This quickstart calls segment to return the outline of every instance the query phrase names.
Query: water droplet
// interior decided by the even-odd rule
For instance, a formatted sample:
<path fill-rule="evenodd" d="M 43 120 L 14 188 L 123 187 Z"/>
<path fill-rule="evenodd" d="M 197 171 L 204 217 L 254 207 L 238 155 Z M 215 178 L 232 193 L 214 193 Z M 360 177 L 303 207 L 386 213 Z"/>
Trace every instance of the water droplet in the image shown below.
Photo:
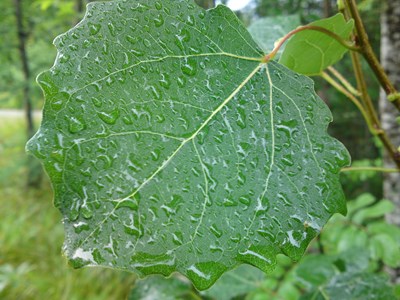
<path fill-rule="evenodd" d="M 114 204 L 116 209 L 123 208 L 128 208 L 135 211 L 138 209 L 138 202 L 136 198 L 128 198 L 118 201 L 113 201 L 113 205 Z"/>
<path fill-rule="evenodd" d="M 89 230 L 89 225 L 85 222 L 79 221 L 81 222 L 74 223 L 73 225 L 75 232 L 76 233 L 78 234 L 82 232 L 82 231 L 86 231 Z"/>
<path fill-rule="evenodd" d="M 183 244 L 183 234 L 180 232 L 176 232 L 172 234 L 173 238 L 173 243 L 179 246 Z"/>
<path fill-rule="evenodd" d="M 171 84 L 169 77 L 169 75 L 165 73 L 162 73 L 161 76 L 162 77 L 161 80 L 159 80 L 160 85 L 166 89 L 170 89 L 169 88 Z"/>
<path fill-rule="evenodd" d="M 99 108 L 102 106 L 102 101 L 95 97 L 93 97 L 91 99 L 93 104 L 95 104 L 93 105 Z"/>
<path fill-rule="evenodd" d="M 143 45 L 147 48 L 152 48 L 152 44 L 151 44 L 150 40 L 146 39 L 143 39 Z"/>
<path fill-rule="evenodd" d="M 240 202 L 246 206 L 246 208 L 251 204 L 251 200 L 249 196 L 246 195 L 244 196 L 239 197 L 239 202 Z"/>
<path fill-rule="evenodd" d="M 230 238 L 231 241 L 235 243 L 239 243 L 242 239 L 241 235 L 238 233 L 234 233 L 236 234 L 233 234 Z"/>
<path fill-rule="evenodd" d="M 161 92 L 158 88 L 154 86 L 150 86 L 149 88 L 150 88 L 152 94 L 156 100 L 160 100 L 162 96 Z"/>
<path fill-rule="evenodd" d="M 164 19 L 162 15 L 160 14 L 154 18 L 154 22 L 156 27 L 159 27 L 163 25 L 164 23 Z"/>
<path fill-rule="evenodd" d="M 100 30 L 101 29 L 101 25 L 99 24 L 89 23 L 89 31 L 90 35 L 96 35 Z"/>
<path fill-rule="evenodd" d="M 282 73 L 276 70 L 275 72 L 274 70 L 274 75 L 276 75 L 280 81 L 281 79 L 282 81 Z"/>
<path fill-rule="evenodd" d="M 191 26 L 195 25 L 195 19 L 193 15 L 189 15 L 187 18 L 187 24 L 189 24 Z"/>
<path fill-rule="evenodd" d="M 294 165 L 294 161 L 293 160 L 292 155 L 288 154 L 286 155 L 284 155 L 281 160 L 284 165 L 288 166 L 292 166 Z"/>
<path fill-rule="evenodd" d="M 197 71 L 197 61 L 194 59 L 188 59 L 185 64 L 182 65 L 181 69 L 183 73 L 187 75 L 192 76 L 196 75 Z"/>
<path fill-rule="evenodd" d="M 120 114 L 118 109 L 116 109 L 108 113 L 106 112 L 101 112 L 97 113 L 97 114 L 101 120 L 108 124 L 113 125 L 115 124 Z"/>
<path fill-rule="evenodd" d="M 161 10 L 163 6 L 161 1 L 156 1 L 155 6 L 157 10 Z"/>
<path fill-rule="evenodd" d="M 177 83 L 180 88 L 182 88 L 186 85 L 186 81 L 185 77 L 181 76 L 180 75 L 177 79 Z"/>
<path fill-rule="evenodd" d="M 189 30 L 185 28 L 182 28 L 178 36 L 176 37 L 180 40 L 179 41 L 186 43 L 190 41 L 191 37 Z"/>
<path fill-rule="evenodd" d="M 105 262 L 106 261 L 102 256 L 99 249 L 97 249 L 97 248 L 93 250 L 92 254 L 93 258 L 96 263 L 101 264 Z"/>
<path fill-rule="evenodd" d="M 59 55 L 59 59 L 60 63 L 65 63 L 69 61 L 70 57 L 70 55 L 62 53 L 62 54 Z"/>
<path fill-rule="evenodd" d="M 227 207 L 233 207 L 238 205 L 237 201 L 234 200 L 230 198 L 224 198 L 223 203 L 224 206 Z"/>
<path fill-rule="evenodd" d="M 69 126 L 68 128 L 71 133 L 77 133 L 85 129 L 85 123 L 81 120 L 76 117 L 71 117 L 69 120 Z"/>
<path fill-rule="evenodd" d="M 91 219 L 93 216 L 93 211 L 91 210 L 87 204 L 83 205 L 82 204 L 82 208 L 81 206 L 80 212 L 85 219 Z"/>
<path fill-rule="evenodd" d="M 112 36 L 115 36 L 116 35 L 116 31 L 115 27 L 112 23 L 108 23 L 108 25 L 107 25 L 110 32 Z"/>
<path fill-rule="evenodd" d="M 220 238 L 223 234 L 223 232 L 218 228 L 216 224 L 214 224 L 210 227 L 210 231 L 218 238 Z"/>
<path fill-rule="evenodd" d="M 138 38 L 137 37 L 133 37 L 129 35 L 128 34 L 125 38 L 128 42 L 134 45 L 135 44 L 138 42 Z"/>
<path fill-rule="evenodd" d="M 153 161 L 158 161 L 160 157 L 161 151 L 158 149 L 154 149 L 156 150 L 151 151 L 151 157 Z"/>
<path fill-rule="evenodd" d="M 75 206 L 71 208 L 68 212 L 68 218 L 70 221 L 74 221 L 78 219 L 79 215 L 79 209 Z"/>

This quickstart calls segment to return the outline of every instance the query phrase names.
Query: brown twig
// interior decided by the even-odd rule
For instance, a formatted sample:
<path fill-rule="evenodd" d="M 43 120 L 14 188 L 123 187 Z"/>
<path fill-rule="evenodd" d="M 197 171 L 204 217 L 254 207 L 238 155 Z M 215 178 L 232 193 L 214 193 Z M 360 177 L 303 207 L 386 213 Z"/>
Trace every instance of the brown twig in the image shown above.
<path fill-rule="evenodd" d="M 376 76 L 382 87 L 388 96 L 389 101 L 391 101 L 400 112 L 400 93 L 396 89 L 388 77 L 382 66 L 376 56 L 369 41 L 366 31 L 357 8 L 357 6 L 354 0 L 346 0 L 347 7 L 349 11 L 351 16 L 355 22 L 355 26 L 357 34 L 357 42 L 361 48 L 361 52 L 364 57 L 370 66 Z"/>

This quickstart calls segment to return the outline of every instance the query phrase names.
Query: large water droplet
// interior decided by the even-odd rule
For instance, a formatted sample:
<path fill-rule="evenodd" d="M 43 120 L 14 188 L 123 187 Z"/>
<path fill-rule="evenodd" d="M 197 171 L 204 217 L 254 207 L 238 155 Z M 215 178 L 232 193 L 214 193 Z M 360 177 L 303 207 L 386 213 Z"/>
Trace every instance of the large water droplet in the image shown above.
<path fill-rule="evenodd" d="M 192 76 L 196 75 L 197 71 L 197 61 L 194 59 L 187 59 L 186 63 L 183 64 L 181 68 L 182 72 L 187 75 Z"/>
<path fill-rule="evenodd" d="M 69 126 L 68 128 L 71 133 L 77 133 L 85 129 L 85 123 L 81 120 L 76 117 L 71 117 L 69 120 Z"/>
<path fill-rule="evenodd" d="M 157 10 L 161 10 L 163 6 L 161 1 L 156 1 L 155 6 L 155 7 Z"/>
<path fill-rule="evenodd" d="M 118 109 L 116 109 L 110 112 L 99 112 L 98 115 L 101 120 L 108 124 L 113 125 L 115 124 L 120 114 Z"/>
<path fill-rule="evenodd" d="M 115 27 L 112 23 L 108 23 L 108 28 L 112 36 L 115 36 L 116 35 L 116 31 Z"/>
<path fill-rule="evenodd" d="M 154 22 L 156 27 L 159 27 L 163 25 L 164 23 L 164 19 L 162 15 L 160 14 L 154 18 Z"/>
<path fill-rule="evenodd" d="M 96 35 L 100 30 L 101 29 L 101 25 L 99 24 L 89 23 L 89 31 L 90 35 Z"/>
<path fill-rule="evenodd" d="M 85 222 L 80 221 L 78 222 L 73 224 L 74 229 L 76 234 L 82 233 L 80 232 L 85 231 L 89 230 L 89 225 Z"/>
<path fill-rule="evenodd" d="M 223 234 L 223 232 L 218 228 L 216 224 L 214 224 L 210 227 L 210 231 L 218 238 L 220 238 Z"/>

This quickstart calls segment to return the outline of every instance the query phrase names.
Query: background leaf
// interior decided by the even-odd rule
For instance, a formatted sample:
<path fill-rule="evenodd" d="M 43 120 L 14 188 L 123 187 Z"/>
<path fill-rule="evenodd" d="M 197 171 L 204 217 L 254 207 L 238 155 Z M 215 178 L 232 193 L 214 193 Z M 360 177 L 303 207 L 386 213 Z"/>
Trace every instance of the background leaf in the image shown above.
<path fill-rule="evenodd" d="M 148 300 L 156 299 L 171 300 L 196 299 L 192 292 L 190 283 L 184 281 L 177 277 L 173 276 L 167 279 L 161 276 L 155 275 L 154 276 L 150 276 L 142 280 L 137 281 L 128 298 L 128 300 Z"/>
<path fill-rule="evenodd" d="M 176 271 L 188 277 L 198 289 L 207 289 L 227 270 L 245 262 L 268 272 L 274 268 L 277 254 L 283 253 L 296 260 L 300 258 L 308 244 L 334 212 L 345 212 L 344 198 L 338 179 L 339 170 L 349 163 L 349 155 L 341 144 L 326 133 L 326 128 L 332 118 L 327 106 L 315 95 L 311 79 L 297 74 L 274 62 L 261 64 L 262 53 L 233 13 L 223 5 L 206 12 L 187 0 L 173 1 L 149 1 L 90 3 L 84 20 L 76 27 L 54 40 L 59 52 L 54 67 L 37 78 L 46 96 L 42 127 L 27 146 L 28 151 L 41 159 L 54 187 L 56 206 L 62 211 L 66 234 L 64 251 L 73 266 L 98 265 L 133 271 L 140 275 L 159 274 L 167 276 Z"/>
<path fill-rule="evenodd" d="M 331 37 L 323 33 L 312 30 L 306 30 L 295 34 L 288 42 L 284 49 L 279 62 L 296 72 L 306 75 L 319 75 L 323 70 L 341 59 L 342 57 L 348 50 Z M 346 22 L 342 14 L 336 14 L 335 16 L 310 23 L 309 25 L 319 26 L 327 29 L 335 33 L 344 39 L 348 41 L 353 28 L 353 20 Z"/>
<path fill-rule="evenodd" d="M 265 17 L 257 20 L 251 24 L 248 28 L 250 33 L 254 39 L 264 51 L 265 53 L 269 53 L 274 49 L 274 45 L 276 41 L 283 37 L 289 32 L 297 27 L 301 25 L 299 15 L 288 15 L 286 16 L 277 16 Z M 275 59 L 278 59 L 282 50 L 281 49 Z"/>
<path fill-rule="evenodd" d="M 265 273 L 251 266 L 247 265 L 242 265 L 236 269 L 225 273 L 215 285 L 201 294 L 208 296 L 214 299 L 223 300 L 229 300 L 239 296 L 245 295 L 254 290 L 262 286 L 263 282 L 266 277 Z"/>
<path fill-rule="evenodd" d="M 369 219 L 377 218 L 382 217 L 386 214 L 393 211 L 394 209 L 394 205 L 388 200 L 382 199 L 384 200 L 381 200 L 377 203 L 367 208 L 360 210 L 354 214 L 353 218 L 352 218 L 355 223 L 360 224 L 367 221 Z"/>

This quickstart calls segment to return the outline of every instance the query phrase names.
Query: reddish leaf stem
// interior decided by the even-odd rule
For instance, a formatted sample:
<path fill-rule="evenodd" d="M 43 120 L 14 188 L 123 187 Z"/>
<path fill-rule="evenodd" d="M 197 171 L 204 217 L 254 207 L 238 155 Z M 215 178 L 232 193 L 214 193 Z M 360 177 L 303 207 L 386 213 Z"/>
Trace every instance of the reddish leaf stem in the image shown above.
<path fill-rule="evenodd" d="M 263 57 L 262 62 L 266 63 L 275 57 L 275 56 L 284 43 L 290 38 L 294 35 L 302 31 L 307 30 L 311 30 L 320 32 L 329 36 L 336 40 L 339 43 L 343 46 L 350 50 L 358 52 L 360 51 L 360 48 L 356 46 L 351 42 L 345 40 L 341 37 L 335 33 L 325 28 L 319 26 L 309 25 L 304 25 L 306 26 L 301 26 L 291 31 L 287 34 L 281 39 L 280 39 L 278 43 L 273 50 L 273 51 Z"/>

